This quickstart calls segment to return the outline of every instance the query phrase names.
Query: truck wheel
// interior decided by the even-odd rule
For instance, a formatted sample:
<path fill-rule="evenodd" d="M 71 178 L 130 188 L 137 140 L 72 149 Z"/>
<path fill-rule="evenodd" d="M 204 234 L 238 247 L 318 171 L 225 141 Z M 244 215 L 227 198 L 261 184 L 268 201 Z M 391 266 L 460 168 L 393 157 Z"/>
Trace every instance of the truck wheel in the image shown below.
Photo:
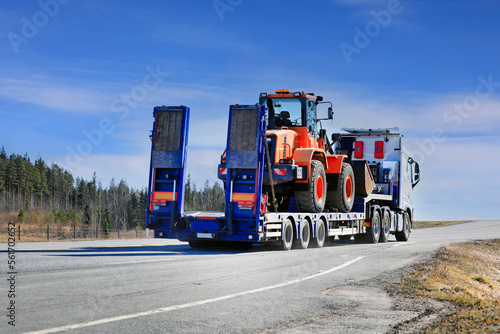
<path fill-rule="evenodd" d="M 369 227 L 366 235 L 368 243 L 376 243 L 379 241 L 381 232 L 381 220 L 380 216 L 379 211 L 375 210 L 372 218 L 371 221 L 370 227 Z"/>
<path fill-rule="evenodd" d="M 293 225 L 290 219 L 288 219 L 284 222 L 283 226 L 281 248 L 286 251 L 290 250 L 292 247 L 294 239 L 294 230 Z"/>
<path fill-rule="evenodd" d="M 311 233 L 310 232 L 310 226 L 309 222 L 305 220 L 301 225 L 300 223 L 300 236 L 295 242 L 295 247 L 301 249 L 307 249 L 309 245 Z"/>
<path fill-rule="evenodd" d="M 409 216 L 407 212 L 404 212 L 403 217 L 403 228 L 401 232 L 396 232 L 395 236 L 397 241 L 408 241 L 411 227 L 411 222 Z"/>
<path fill-rule="evenodd" d="M 341 173 L 339 174 L 337 184 L 332 184 L 327 194 L 326 207 L 336 209 L 340 212 L 350 212 L 354 204 L 355 190 L 354 173 L 351 165 L 347 163 L 343 163 Z"/>
<path fill-rule="evenodd" d="M 384 213 L 381 221 L 381 225 L 380 242 L 388 242 L 390 235 L 390 215 L 389 210 L 384 210 Z"/>
<path fill-rule="evenodd" d="M 311 239 L 312 245 L 312 247 L 317 248 L 321 248 L 324 246 L 326 239 L 326 230 L 325 223 L 321 218 L 318 222 L 318 224 L 316 234 L 316 238 Z"/>
<path fill-rule="evenodd" d="M 296 204 L 299 211 L 302 212 L 307 212 L 318 213 L 322 212 L 325 206 L 326 198 L 326 191 L 327 187 L 326 180 L 326 176 L 323 164 L 319 161 L 313 159 L 311 162 L 311 178 L 308 185 L 308 190 L 304 191 L 295 191 Z"/>

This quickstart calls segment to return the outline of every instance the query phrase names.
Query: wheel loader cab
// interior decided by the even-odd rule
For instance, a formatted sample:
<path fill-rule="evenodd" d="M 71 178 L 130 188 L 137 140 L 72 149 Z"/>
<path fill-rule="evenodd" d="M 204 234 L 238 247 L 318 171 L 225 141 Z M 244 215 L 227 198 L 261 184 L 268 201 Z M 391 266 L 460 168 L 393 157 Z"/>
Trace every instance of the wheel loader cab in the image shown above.
<path fill-rule="evenodd" d="M 275 94 L 260 93 L 259 104 L 266 106 L 266 119 L 267 129 L 274 129 L 284 127 L 306 127 L 311 135 L 316 134 L 317 106 L 318 102 L 322 101 L 321 97 L 317 97 L 312 94 L 306 94 L 303 92 L 297 92 L 291 93 L 286 89 L 276 90 Z"/>

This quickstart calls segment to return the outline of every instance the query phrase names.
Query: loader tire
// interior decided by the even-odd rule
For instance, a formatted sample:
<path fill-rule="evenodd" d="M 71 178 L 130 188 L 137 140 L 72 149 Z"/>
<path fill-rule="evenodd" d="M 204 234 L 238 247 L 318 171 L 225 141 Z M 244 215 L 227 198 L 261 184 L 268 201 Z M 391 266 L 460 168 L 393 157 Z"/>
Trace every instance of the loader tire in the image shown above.
<path fill-rule="evenodd" d="M 320 161 L 312 160 L 311 163 L 311 169 L 310 173 L 311 177 L 308 184 L 308 189 L 304 191 L 295 191 L 296 206 L 300 212 L 306 212 L 319 213 L 323 211 L 326 201 L 326 191 L 327 187 L 325 170 L 323 165 Z"/>
<path fill-rule="evenodd" d="M 326 207 L 331 210 L 338 210 L 338 212 L 350 212 L 354 204 L 355 190 L 354 173 L 351 165 L 347 163 L 343 163 L 341 173 L 339 174 L 337 184 L 333 184 L 329 185 L 329 189 L 327 193 L 326 203 Z"/>

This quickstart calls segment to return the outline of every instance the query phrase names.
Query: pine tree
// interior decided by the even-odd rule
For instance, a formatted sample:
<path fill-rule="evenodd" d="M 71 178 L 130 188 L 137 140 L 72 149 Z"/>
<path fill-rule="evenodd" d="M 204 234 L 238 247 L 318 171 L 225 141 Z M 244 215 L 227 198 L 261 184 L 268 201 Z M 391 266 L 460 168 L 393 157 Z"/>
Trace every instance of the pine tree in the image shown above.
<path fill-rule="evenodd" d="M 109 237 L 111 229 L 112 225 L 113 227 L 113 223 L 112 216 L 110 210 L 106 207 L 104 210 L 104 216 L 103 229 L 106 236 Z"/>

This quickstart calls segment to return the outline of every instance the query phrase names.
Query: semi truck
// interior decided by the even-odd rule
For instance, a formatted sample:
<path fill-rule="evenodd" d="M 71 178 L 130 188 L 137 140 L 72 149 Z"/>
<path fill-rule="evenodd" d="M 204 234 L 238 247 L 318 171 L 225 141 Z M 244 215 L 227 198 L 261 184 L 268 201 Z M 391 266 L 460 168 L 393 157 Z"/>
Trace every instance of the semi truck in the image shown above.
<path fill-rule="evenodd" d="M 184 212 L 184 195 L 186 176 L 188 136 L 190 108 L 185 106 L 158 106 L 153 109 L 154 124 L 150 136 L 152 142 L 149 175 L 146 227 L 153 229 L 155 238 L 171 238 L 189 242 L 191 248 L 201 248 L 228 243 L 244 245 L 259 244 L 277 244 L 285 251 L 292 248 L 324 247 L 327 238 L 345 240 L 353 238 L 358 242 L 387 242 L 392 234 L 399 241 L 408 241 L 411 232 L 413 219 L 412 191 L 421 178 L 419 164 L 409 155 L 404 145 L 404 138 L 397 128 L 372 129 L 342 128 L 343 133 L 332 134 L 330 140 L 320 122 L 333 118 L 332 104 L 311 93 L 277 90 L 273 94 L 261 93 L 257 105 L 230 105 L 227 140 L 217 172 L 224 185 L 225 207 L 222 212 Z M 317 117 L 318 106 L 324 103 L 329 104 L 327 117 L 323 120 Z"/>

